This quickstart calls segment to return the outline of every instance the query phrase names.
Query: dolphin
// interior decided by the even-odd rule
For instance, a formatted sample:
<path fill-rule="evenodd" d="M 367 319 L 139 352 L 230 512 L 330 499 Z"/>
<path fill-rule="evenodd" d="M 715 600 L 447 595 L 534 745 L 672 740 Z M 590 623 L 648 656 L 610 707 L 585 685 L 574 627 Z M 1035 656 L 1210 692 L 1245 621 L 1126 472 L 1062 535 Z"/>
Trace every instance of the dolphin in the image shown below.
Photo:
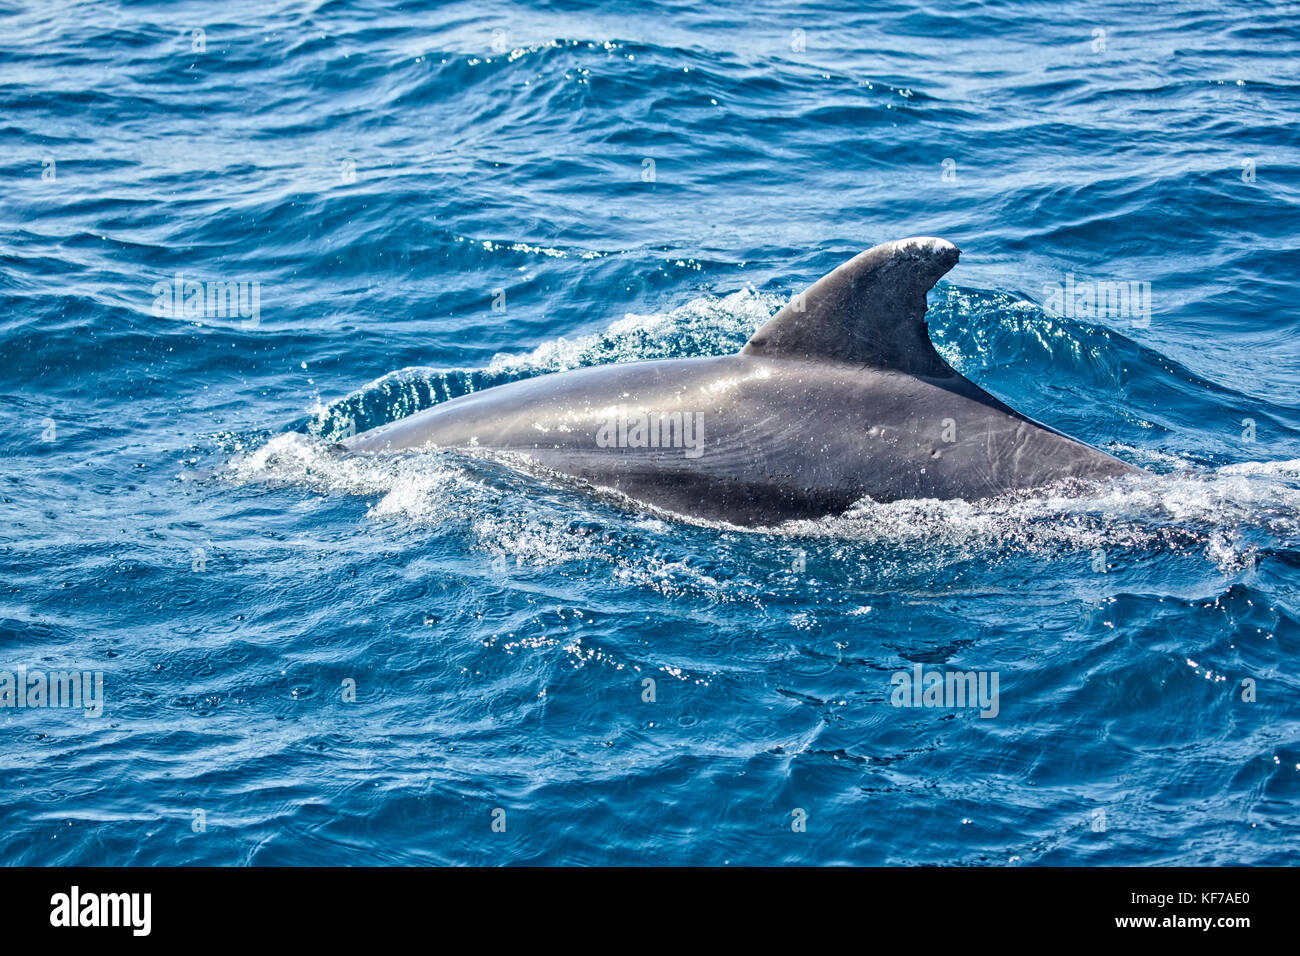
<path fill-rule="evenodd" d="M 1066 479 L 1097 481 L 1136 472 L 1137 468 L 1022 415 L 959 374 L 934 350 L 925 325 L 926 292 L 959 261 L 958 247 L 940 238 L 918 237 L 882 243 L 853 257 L 806 289 L 757 330 L 738 353 L 722 356 L 621 363 L 552 373 L 468 394 L 356 435 L 343 443 L 350 452 L 377 453 L 426 448 L 477 449 L 523 456 L 525 467 L 539 466 L 687 518 L 760 527 L 842 513 L 865 497 L 881 503 L 903 499 L 981 499 L 1052 485 Z"/>

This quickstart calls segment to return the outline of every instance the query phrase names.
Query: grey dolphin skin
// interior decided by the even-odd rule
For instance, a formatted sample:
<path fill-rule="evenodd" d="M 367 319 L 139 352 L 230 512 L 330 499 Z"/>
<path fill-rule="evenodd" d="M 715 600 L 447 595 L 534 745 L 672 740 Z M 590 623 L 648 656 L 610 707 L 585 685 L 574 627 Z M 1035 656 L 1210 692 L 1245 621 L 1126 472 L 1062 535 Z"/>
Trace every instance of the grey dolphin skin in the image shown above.
<path fill-rule="evenodd" d="M 373 453 L 428 447 L 515 452 L 542 466 L 686 517 L 754 526 L 841 513 L 866 496 L 880 502 L 917 498 L 978 500 L 1017 490 L 1038 488 L 1067 478 L 1102 479 L 1137 471 L 1133 466 L 1026 418 L 958 374 L 934 351 L 925 325 L 926 293 L 958 260 L 959 249 L 938 238 L 909 238 L 875 246 L 828 273 L 764 324 L 736 355 L 605 365 L 545 375 L 471 393 L 358 435 L 344 443 L 350 451 Z"/>

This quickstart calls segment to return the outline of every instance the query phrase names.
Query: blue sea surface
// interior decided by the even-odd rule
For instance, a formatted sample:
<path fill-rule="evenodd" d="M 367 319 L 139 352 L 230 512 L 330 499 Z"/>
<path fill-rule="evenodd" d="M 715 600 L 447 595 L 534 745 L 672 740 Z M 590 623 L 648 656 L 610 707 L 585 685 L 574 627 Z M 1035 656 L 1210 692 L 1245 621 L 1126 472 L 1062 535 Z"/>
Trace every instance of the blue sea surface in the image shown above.
<path fill-rule="evenodd" d="M 102 671 L 104 711 L 0 704 L 0 864 L 495 864 L 1289 864 L 1300 856 L 1300 4 L 1260 2 L 902 3 L 686 2 L 385 4 L 373 1 L 3 3 L 0 30 L 0 672 Z M 930 294 L 931 337 L 953 366 L 1016 409 L 1152 472 L 1098 492 L 963 502 L 861 502 L 845 516 L 754 531 L 674 520 L 485 458 L 449 452 L 354 458 L 329 452 L 336 439 L 477 389 L 582 365 L 728 353 L 805 285 L 877 241 L 939 235 L 962 248 L 962 261 Z M 998 676 L 997 715 L 966 706 L 898 707 L 897 685 L 920 671 Z M 1078 292 L 1101 281 L 1134 291 L 1126 310 Z M 232 283 L 234 307 L 207 308 L 214 283 Z M 201 282 L 193 313 L 169 290 Z"/>

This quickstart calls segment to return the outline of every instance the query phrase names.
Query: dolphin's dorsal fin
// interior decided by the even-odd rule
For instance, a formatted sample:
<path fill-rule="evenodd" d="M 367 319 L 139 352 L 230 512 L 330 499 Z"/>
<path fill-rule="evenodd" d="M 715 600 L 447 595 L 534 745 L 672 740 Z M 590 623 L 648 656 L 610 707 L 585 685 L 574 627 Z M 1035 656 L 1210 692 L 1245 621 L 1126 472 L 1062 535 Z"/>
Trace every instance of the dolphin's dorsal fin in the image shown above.
<path fill-rule="evenodd" d="M 753 334 L 741 352 L 746 355 L 853 363 L 929 377 L 944 377 L 956 374 L 932 347 L 925 322 L 926 292 L 958 261 L 959 249 L 943 239 L 921 237 L 898 240 L 875 246 L 839 266 L 795 298 Z"/>

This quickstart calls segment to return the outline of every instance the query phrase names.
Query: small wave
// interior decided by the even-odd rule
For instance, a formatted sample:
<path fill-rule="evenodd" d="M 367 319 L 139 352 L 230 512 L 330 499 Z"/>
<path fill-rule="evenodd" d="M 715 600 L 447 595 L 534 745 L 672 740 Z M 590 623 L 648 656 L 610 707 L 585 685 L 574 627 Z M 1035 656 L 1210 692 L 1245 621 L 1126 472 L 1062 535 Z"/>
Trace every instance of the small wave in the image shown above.
<path fill-rule="evenodd" d="M 1201 551 L 1224 572 L 1251 566 L 1266 538 L 1289 547 L 1300 541 L 1300 460 L 1246 463 L 1205 470 L 1192 468 L 1172 474 L 1143 474 L 1092 486 L 1066 485 L 975 502 L 925 499 L 880 503 L 864 499 L 843 515 L 814 521 L 789 522 L 777 530 L 781 533 L 845 539 L 874 544 L 925 550 L 939 548 L 972 556 L 977 553 L 1010 549 L 1031 553 L 1060 550 L 1109 552 L 1135 550 Z"/>

